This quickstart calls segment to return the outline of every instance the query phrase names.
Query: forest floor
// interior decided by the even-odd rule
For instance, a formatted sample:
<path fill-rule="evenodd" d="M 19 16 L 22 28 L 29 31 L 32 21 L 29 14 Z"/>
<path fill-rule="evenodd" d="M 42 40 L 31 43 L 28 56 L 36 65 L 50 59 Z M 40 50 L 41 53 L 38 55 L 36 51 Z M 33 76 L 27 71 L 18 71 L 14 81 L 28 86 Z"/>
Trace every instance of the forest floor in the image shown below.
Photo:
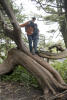
<path fill-rule="evenodd" d="M 40 100 L 38 98 L 42 95 L 42 91 L 36 88 L 28 86 L 26 86 L 22 83 L 14 82 L 0 82 L 0 100 Z"/>

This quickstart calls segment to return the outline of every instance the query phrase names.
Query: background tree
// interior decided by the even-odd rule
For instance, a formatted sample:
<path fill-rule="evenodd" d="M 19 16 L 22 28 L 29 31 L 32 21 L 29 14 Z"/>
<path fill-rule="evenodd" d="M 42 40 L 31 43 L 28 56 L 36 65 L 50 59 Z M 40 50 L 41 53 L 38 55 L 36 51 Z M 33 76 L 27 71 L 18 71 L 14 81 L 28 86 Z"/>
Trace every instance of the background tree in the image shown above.
<path fill-rule="evenodd" d="M 42 8 L 44 12 L 48 13 L 48 16 L 44 17 L 46 16 L 41 16 L 42 18 L 48 21 L 48 19 L 51 23 L 51 21 L 54 22 L 58 22 L 59 23 L 60 29 L 59 31 L 61 31 L 65 44 L 65 45 L 67 49 L 67 36 L 66 31 L 67 33 L 66 28 L 66 16 L 67 18 L 66 14 L 67 10 L 66 12 L 66 4 L 67 2 L 64 0 L 32 0 L 36 2 L 38 6 L 36 7 Z"/>

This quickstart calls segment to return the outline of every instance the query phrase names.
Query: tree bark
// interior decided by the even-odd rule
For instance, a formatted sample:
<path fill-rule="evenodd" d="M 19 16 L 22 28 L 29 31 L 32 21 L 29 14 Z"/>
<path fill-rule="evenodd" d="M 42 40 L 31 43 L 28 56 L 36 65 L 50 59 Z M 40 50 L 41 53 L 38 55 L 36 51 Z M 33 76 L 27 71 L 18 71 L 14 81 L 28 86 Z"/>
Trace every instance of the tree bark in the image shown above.
<path fill-rule="evenodd" d="M 64 41 L 67 49 L 67 0 L 64 0 L 64 4 L 65 12 L 65 33 L 63 32 Z"/>
<path fill-rule="evenodd" d="M 8 52 L 8 56 L 6 60 L 1 64 L 0 65 L 0 75 L 7 73 L 12 70 L 13 70 L 13 68 L 17 65 L 22 65 L 23 66 L 36 77 L 41 86 L 44 92 L 46 87 L 48 88 L 48 93 L 50 93 L 50 90 L 52 94 L 56 94 L 56 92 L 66 90 L 67 88 L 67 86 L 65 85 L 60 84 L 54 77 L 51 72 L 50 72 L 45 68 L 42 66 L 37 62 L 29 56 L 25 54 L 25 53 L 21 51 L 16 49 L 13 49 Z"/>
<path fill-rule="evenodd" d="M 62 52 L 58 53 L 53 53 L 46 51 L 39 51 L 39 54 L 37 54 L 41 57 L 45 58 L 54 59 L 54 60 L 59 59 L 66 58 L 67 56 L 67 49 Z"/>
<path fill-rule="evenodd" d="M 7 73 L 12 70 L 13 70 L 13 69 L 16 65 L 20 65 L 19 64 L 23 66 L 36 77 L 44 92 L 44 95 L 47 96 L 47 95 L 50 96 L 54 95 L 61 92 L 65 90 L 67 90 L 67 86 L 61 77 L 59 73 L 42 58 L 36 55 L 32 55 L 28 50 L 23 41 L 21 38 L 21 31 L 18 23 L 17 22 L 12 10 L 11 9 L 8 4 L 6 0 L 0 0 L 0 3 L 4 9 L 10 20 L 12 25 L 13 25 L 13 30 L 11 30 L 11 31 L 6 28 L 6 29 L 3 28 L 4 31 L 7 32 L 6 35 L 7 36 L 14 40 L 17 46 L 17 48 L 10 50 L 8 53 L 7 59 L 1 64 L 0 65 L 0 75 Z M 46 98 L 45 100 L 47 100 Z"/>

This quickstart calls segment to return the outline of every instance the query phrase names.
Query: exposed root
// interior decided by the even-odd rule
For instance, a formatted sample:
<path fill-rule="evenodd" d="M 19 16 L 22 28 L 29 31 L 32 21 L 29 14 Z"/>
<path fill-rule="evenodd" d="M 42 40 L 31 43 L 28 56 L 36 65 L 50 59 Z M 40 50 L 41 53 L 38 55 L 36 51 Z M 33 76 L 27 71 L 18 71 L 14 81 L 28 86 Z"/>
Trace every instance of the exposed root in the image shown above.
<path fill-rule="evenodd" d="M 34 100 L 46 100 L 44 97 L 44 95 L 40 96 L 39 96 Z"/>
<path fill-rule="evenodd" d="M 38 96 L 35 100 L 67 100 L 67 90 L 63 92 L 55 95 L 51 97 L 47 97 L 47 95 Z"/>
<path fill-rule="evenodd" d="M 63 100 L 67 100 L 67 90 L 65 90 L 65 91 L 56 95 L 49 98 L 47 99 L 50 100 L 56 100 L 60 99 Z"/>

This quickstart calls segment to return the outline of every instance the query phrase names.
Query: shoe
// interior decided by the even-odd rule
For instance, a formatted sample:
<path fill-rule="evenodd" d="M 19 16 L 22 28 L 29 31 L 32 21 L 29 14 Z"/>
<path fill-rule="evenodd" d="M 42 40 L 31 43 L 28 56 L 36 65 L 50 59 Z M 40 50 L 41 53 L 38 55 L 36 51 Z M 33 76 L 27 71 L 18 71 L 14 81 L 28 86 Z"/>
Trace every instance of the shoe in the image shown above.
<path fill-rule="evenodd" d="M 33 51 L 29 52 L 33 55 L 35 55 L 35 52 Z"/>
<path fill-rule="evenodd" d="M 32 55 L 35 55 L 35 52 L 32 52 Z"/>
<path fill-rule="evenodd" d="M 35 53 L 35 54 L 39 54 L 37 50 Z"/>
<path fill-rule="evenodd" d="M 35 55 L 35 51 L 33 47 L 32 51 L 32 55 Z"/>

